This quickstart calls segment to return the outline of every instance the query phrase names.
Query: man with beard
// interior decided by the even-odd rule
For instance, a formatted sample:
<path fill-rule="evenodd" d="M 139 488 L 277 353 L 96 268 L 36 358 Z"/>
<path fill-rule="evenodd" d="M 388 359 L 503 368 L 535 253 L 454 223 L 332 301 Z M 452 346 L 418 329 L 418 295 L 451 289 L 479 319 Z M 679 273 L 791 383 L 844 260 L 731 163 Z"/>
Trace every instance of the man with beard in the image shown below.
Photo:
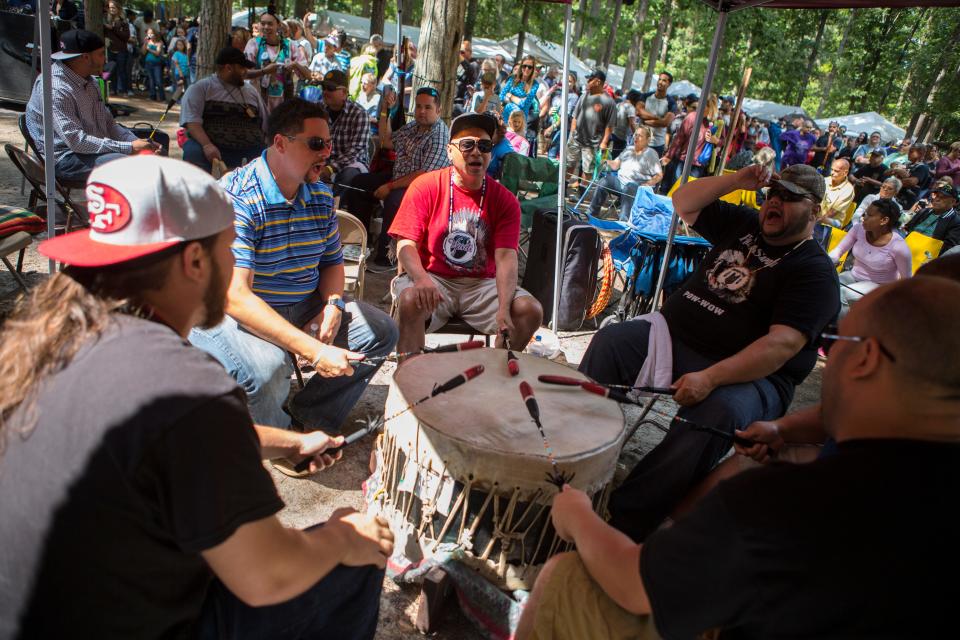
<path fill-rule="evenodd" d="M 247 392 L 251 414 L 257 423 L 288 428 L 292 418 L 311 428 L 337 431 L 381 364 L 355 363 L 365 356 L 388 355 L 396 342 L 396 327 L 386 314 L 361 302 L 343 301 L 344 272 L 337 220 L 329 187 L 318 180 L 330 151 L 330 135 L 324 107 L 295 97 L 273 110 L 269 118 L 267 138 L 272 144 L 257 160 L 223 177 L 221 183 L 234 200 L 237 238 L 232 247 L 236 263 L 228 294 L 225 320 L 214 328 L 193 331 L 189 340 L 218 359 Z M 283 407 L 290 392 L 291 354 L 312 364 L 318 374 Z"/>
<path fill-rule="evenodd" d="M 211 163 L 216 159 L 222 160 L 228 168 L 233 169 L 259 156 L 264 148 L 263 138 L 266 126 L 266 113 L 259 91 L 244 81 L 246 70 L 255 66 L 237 48 L 227 47 L 220 51 L 216 59 L 217 72 L 191 85 L 183 97 L 179 124 L 186 129 L 189 136 L 183 147 L 183 159 L 207 171 L 211 171 Z"/>
<path fill-rule="evenodd" d="M 69 266 L 39 286 L 7 321 L 0 337 L 0 452 L 0 567 L 0 637 L 279 637 L 374 637 L 384 564 L 392 549 L 392 536 L 384 521 L 346 509 L 335 512 L 324 526 L 307 531 L 284 528 L 275 514 L 284 506 L 260 458 L 284 455 L 310 458 L 313 471 L 332 464 L 339 455 L 324 452 L 343 443 L 322 433 L 300 434 L 253 425 L 240 387 L 210 358 L 185 341 L 192 327 L 216 325 L 224 315 L 224 298 L 233 265 L 234 211 L 229 198 L 208 175 L 187 163 L 159 157 L 133 157 L 94 169 L 87 188 L 91 228 L 41 243 L 40 252 Z"/>
<path fill-rule="evenodd" d="M 486 174 L 493 146 L 492 139 L 498 125 L 497 120 L 488 114 L 468 113 L 457 117 L 451 124 L 447 153 L 452 166 L 427 173 L 416 178 L 408 188 L 389 232 L 397 241 L 398 260 L 404 272 L 394 280 L 391 290 L 398 299 L 399 352 L 408 352 L 424 347 L 425 330 L 436 331 L 454 317 L 462 319 L 479 332 L 497 335 L 498 344 L 502 344 L 501 333 L 507 331 L 511 345 L 525 346 L 542 321 L 542 309 L 538 301 L 517 285 L 520 209 L 516 197 Z"/>
<path fill-rule="evenodd" d="M 597 332 L 583 357 L 580 370 L 602 384 L 651 385 L 641 375 L 650 344 L 672 343 L 665 355 L 673 360 L 667 368 L 680 409 L 665 439 L 639 463 L 610 498 L 611 524 L 641 542 L 730 449 L 731 440 L 694 429 L 695 424 L 717 428 L 729 434 L 757 420 L 769 420 L 784 414 L 796 388 L 816 364 L 818 335 L 839 310 L 838 280 L 830 259 L 811 237 L 825 191 L 824 178 L 810 165 L 793 165 L 772 183 L 760 212 L 722 202 L 718 198 L 739 188 L 754 191 L 766 184 L 763 167 L 752 165 L 732 174 L 698 179 L 678 189 L 672 200 L 681 218 L 714 245 L 697 270 L 663 305 L 661 318 L 614 324 Z M 656 369 L 662 369 L 661 351 L 657 350 Z"/>

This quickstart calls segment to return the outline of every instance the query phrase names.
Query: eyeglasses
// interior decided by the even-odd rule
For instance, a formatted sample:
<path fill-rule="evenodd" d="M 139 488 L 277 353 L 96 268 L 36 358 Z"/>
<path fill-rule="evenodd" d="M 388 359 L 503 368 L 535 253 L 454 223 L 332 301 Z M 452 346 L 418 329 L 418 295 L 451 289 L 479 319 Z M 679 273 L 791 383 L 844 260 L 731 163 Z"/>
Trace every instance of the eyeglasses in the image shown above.
<path fill-rule="evenodd" d="M 449 144 L 456 146 L 463 155 L 472 151 L 476 148 L 481 153 L 490 153 L 494 146 L 492 141 L 488 139 L 482 139 L 464 138 L 455 142 L 451 141 Z"/>
<path fill-rule="evenodd" d="M 346 89 L 346 87 L 341 86 L 331 83 L 322 83 L 322 88 L 324 92 L 333 92 L 339 89 Z"/>
<path fill-rule="evenodd" d="M 522 64 L 521 67 L 521 69 L 527 69 L 531 70 L 535 68 L 534 67 L 533 65 L 526 64 Z"/>
<path fill-rule="evenodd" d="M 848 336 L 836 334 L 838 330 L 837 325 L 829 325 L 826 332 L 821 333 L 821 346 L 825 354 L 829 354 L 830 349 L 832 348 L 836 341 L 840 340 L 852 342 L 865 342 L 872 337 L 866 336 Z M 876 338 L 872 338 L 876 341 L 880 351 L 883 355 L 890 359 L 891 363 L 896 363 L 896 359 L 892 353 Z"/>
<path fill-rule="evenodd" d="M 292 141 L 299 141 L 305 144 L 310 150 L 319 152 L 324 150 L 332 148 L 332 140 L 316 136 L 304 139 L 300 138 L 297 136 L 288 135 L 284 134 L 284 137 Z"/>
<path fill-rule="evenodd" d="M 775 197 L 786 203 L 794 203 L 799 202 L 805 199 L 810 199 L 811 196 L 796 194 L 778 185 L 774 185 L 770 187 L 768 194 L 768 199 Z"/>

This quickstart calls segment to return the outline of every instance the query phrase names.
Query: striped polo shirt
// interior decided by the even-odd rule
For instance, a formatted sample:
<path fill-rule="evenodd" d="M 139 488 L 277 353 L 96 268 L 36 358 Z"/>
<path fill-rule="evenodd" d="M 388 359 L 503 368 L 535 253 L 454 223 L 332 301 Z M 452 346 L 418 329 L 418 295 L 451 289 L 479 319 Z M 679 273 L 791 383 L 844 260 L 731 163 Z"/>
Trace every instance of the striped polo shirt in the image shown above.
<path fill-rule="evenodd" d="M 322 182 L 302 185 L 292 203 L 288 202 L 281 193 L 267 164 L 265 150 L 261 157 L 226 175 L 220 181 L 221 186 L 232 196 L 236 217 L 235 221 L 236 239 L 232 246 L 236 267 L 252 270 L 254 274 L 253 291 L 272 306 L 284 306 L 302 301 L 317 289 L 320 269 L 343 262 L 337 219 L 330 188 Z"/>

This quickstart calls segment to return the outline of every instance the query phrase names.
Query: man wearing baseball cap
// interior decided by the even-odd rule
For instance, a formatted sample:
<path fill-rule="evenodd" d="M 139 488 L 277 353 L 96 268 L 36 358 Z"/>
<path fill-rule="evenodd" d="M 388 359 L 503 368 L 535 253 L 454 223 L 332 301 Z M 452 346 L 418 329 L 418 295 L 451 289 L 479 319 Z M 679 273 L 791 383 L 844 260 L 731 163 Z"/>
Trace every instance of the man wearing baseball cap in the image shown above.
<path fill-rule="evenodd" d="M 597 156 L 606 153 L 616 121 L 617 111 L 616 103 L 604 90 L 606 75 L 602 70 L 596 69 L 586 77 L 586 92 L 577 104 L 571 123 L 567 160 L 567 171 L 576 176 L 579 167 L 584 180 L 589 180 L 592 175 Z"/>
<path fill-rule="evenodd" d="M 447 153 L 452 166 L 418 176 L 408 187 L 389 232 L 396 240 L 398 260 L 404 272 L 391 283 L 391 290 L 396 299 L 400 329 L 398 352 L 412 351 L 424 347 L 425 329 L 435 331 L 457 316 L 479 332 L 497 335 L 498 344 L 502 344 L 502 333 L 507 332 L 511 345 L 525 345 L 540 325 L 543 311 L 538 301 L 517 285 L 517 256 L 520 226 L 520 209 L 516 197 L 486 174 L 493 147 L 492 139 L 499 123 L 494 117 L 485 113 L 469 113 L 456 117 L 451 124 Z"/>
<path fill-rule="evenodd" d="M 216 59 L 217 69 L 215 73 L 189 86 L 183 97 L 181 106 L 180 125 L 186 129 L 189 136 L 183 147 L 183 159 L 207 171 L 211 171 L 211 163 L 216 159 L 222 160 L 228 168 L 233 169 L 259 156 L 265 147 L 264 138 L 267 121 L 265 106 L 258 90 L 244 81 L 246 72 L 255 66 L 239 49 L 229 46 L 220 51 Z"/>
<path fill-rule="evenodd" d="M 60 40 L 60 51 L 51 55 L 55 62 L 51 69 L 53 124 L 53 156 L 58 178 L 71 181 L 84 181 L 95 166 L 141 151 L 159 149 L 168 138 L 162 131 L 153 136 L 156 142 L 140 139 L 131 131 L 119 125 L 101 99 L 98 86 L 92 76 L 102 74 L 106 55 L 104 41 L 92 32 L 78 29 L 64 33 Z M 42 78 L 37 76 L 26 111 L 27 127 L 41 154 L 45 157 L 50 156 L 44 139 Z"/>
<path fill-rule="evenodd" d="M 907 232 L 916 232 L 944 242 L 940 252 L 942 255 L 960 243 L 960 216 L 957 211 L 958 197 L 957 189 L 953 185 L 942 184 L 933 190 L 929 206 L 920 210 L 904 227 Z"/>
<path fill-rule="evenodd" d="M 214 326 L 222 317 L 233 263 L 234 213 L 230 199 L 209 175 L 182 161 L 140 155 L 95 168 L 86 187 L 91 228 L 41 243 L 40 252 L 68 266 L 38 287 L 5 324 L 2 335 L 0 499 L 0 567 L 0 637 L 251 637 L 374 637 L 384 565 L 393 541 L 385 521 L 346 510 L 337 511 L 324 526 L 307 531 L 284 528 L 275 515 L 284 506 L 260 459 L 284 455 L 310 458 L 314 472 L 339 458 L 324 451 L 342 441 L 321 433 L 297 434 L 253 425 L 243 391 L 214 360 L 185 341 L 192 326 Z"/>
<path fill-rule="evenodd" d="M 610 499 L 611 523 L 639 543 L 650 534 L 731 447 L 731 440 L 692 428 L 702 424 L 731 434 L 756 420 L 772 420 L 784 414 L 798 386 L 817 363 L 818 336 L 839 311 L 839 283 L 832 262 L 812 237 L 826 188 L 822 176 L 810 165 L 792 165 L 770 183 L 762 167 L 753 164 L 732 174 L 702 178 L 681 187 L 673 196 L 674 207 L 682 220 L 714 245 L 691 277 L 666 300 L 661 310 L 672 346 L 672 371 L 669 375 L 680 409 L 664 441 L 642 459 Z M 653 323 L 646 319 L 604 327 L 594 336 L 579 369 L 602 384 L 649 385 L 638 378 L 647 355 Z M 769 192 L 760 211 L 723 202 L 718 198 L 739 188 L 752 191 L 769 184 Z"/>
<path fill-rule="evenodd" d="M 348 185 L 357 175 L 367 172 L 369 163 L 368 152 L 370 129 L 366 111 L 348 96 L 348 79 L 345 72 L 338 70 L 331 70 L 324 75 L 322 83 L 323 95 L 323 102 L 328 111 L 330 123 L 330 133 L 333 143 L 330 156 L 320 178 L 334 185 L 334 193 L 338 195 L 343 191 L 342 185 Z"/>

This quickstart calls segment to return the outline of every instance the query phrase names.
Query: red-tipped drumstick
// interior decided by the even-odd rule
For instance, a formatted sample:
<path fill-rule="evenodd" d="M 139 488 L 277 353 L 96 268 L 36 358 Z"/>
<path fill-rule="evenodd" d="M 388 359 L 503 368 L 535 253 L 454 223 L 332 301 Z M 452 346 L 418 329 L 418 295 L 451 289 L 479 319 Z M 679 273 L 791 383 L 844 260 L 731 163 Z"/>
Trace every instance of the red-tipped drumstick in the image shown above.
<path fill-rule="evenodd" d="M 517 356 L 512 350 L 509 338 L 509 331 L 505 329 L 501 331 L 504 346 L 507 351 L 507 365 L 508 371 L 513 378 L 519 374 L 519 362 Z"/>
<path fill-rule="evenodd" d="M 365 358 L 361 360 L 350 360 L 350 365 L 361 364 L 377 364 L 386 360 L 403 358 L 424 353 L 437 353 L 458 352 L 485 347 L 484 341 L 475 340 L 444 345 L 436 347 L 425 347 L 422 349 L 408 352 L 388 354 L 387 355 L 370 358 Z"/>
<path fill-rule="evenodd" d="M 566 386 L 582 386 L 586 384 L 598 384 L 572 377 L 546 374 L 538 376 L 538 381 L 550 384 Z M 602 384 L 601 386 L 610 389 L 619 389 L 634 390 L 646 393 L 665 395 L 674 395 L 676 390 L 668 387 L 635 386 L 611 384 Z"/>
<path fill-rule="evenodd" d="M 540 411 L 531 386 L 527 381 L 522 381 L 519 386 L 520 392 L 526 407 L 538 430 L 542 438 L 545 449 L 553 468 L 553 473 L 547 476 L 548 480 L 562 490 L 563 485 L 569 482 L 573 478 L 575 474 L 568 475 L 560 471 L 551 447 L 540 420 Z"/>

